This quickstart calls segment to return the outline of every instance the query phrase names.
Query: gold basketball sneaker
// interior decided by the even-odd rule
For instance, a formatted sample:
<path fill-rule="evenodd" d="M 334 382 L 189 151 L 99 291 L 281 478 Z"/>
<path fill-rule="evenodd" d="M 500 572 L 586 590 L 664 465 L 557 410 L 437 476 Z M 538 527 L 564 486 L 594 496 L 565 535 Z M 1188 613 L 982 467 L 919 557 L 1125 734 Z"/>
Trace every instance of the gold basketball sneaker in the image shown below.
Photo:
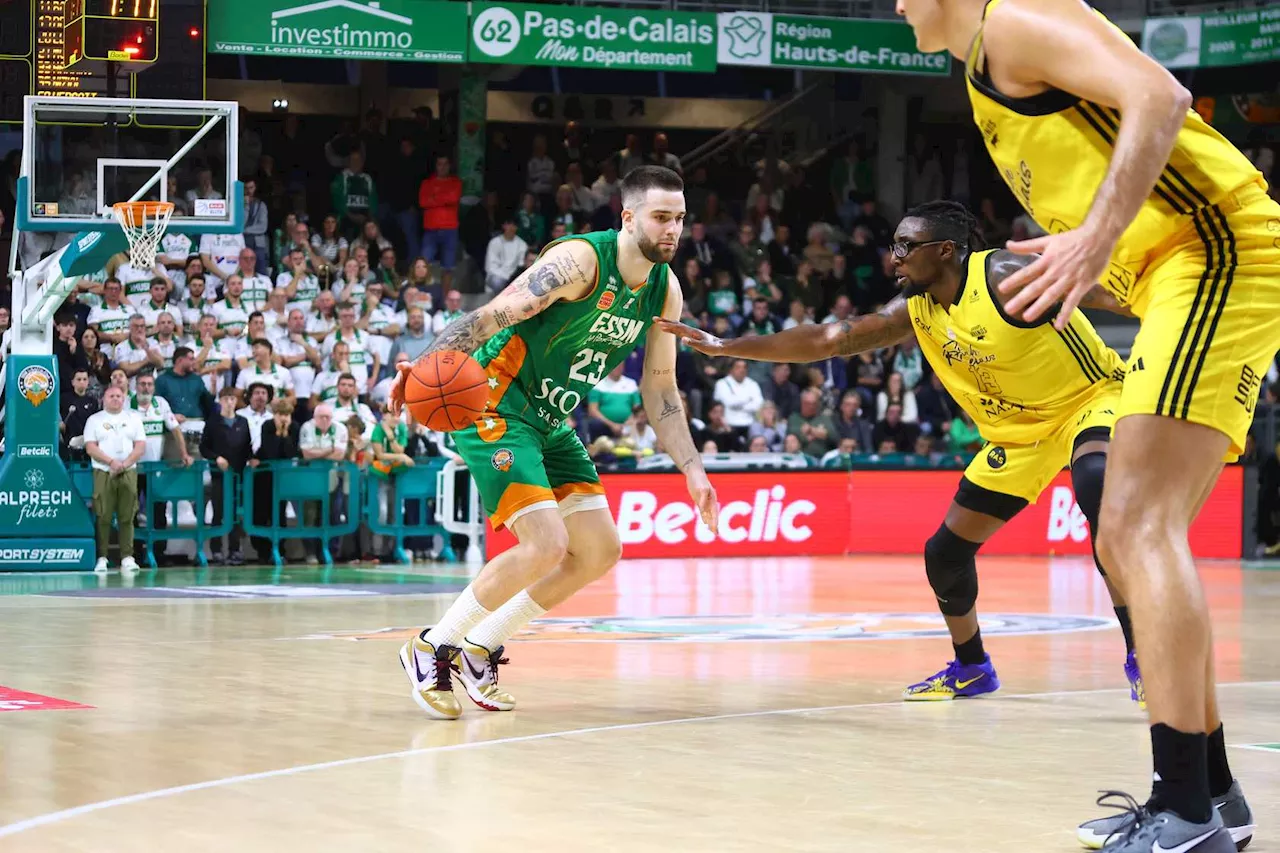
<path fill-rule="evenodd" d="M 411 697 L 429 716 L 439 719 L 455 719 L 461 716 L 461 707 L 453 691 L 451 675 L 454 662 L 460 651 L 457 647 L 445 645 L 437 647 L 424 639 L 425 630 L 401 647 L 399 660 L 412 685 Z"/>
<path fill-rule="evenodd" d="M 505 647 L 500 646 L 494 651 L 465 640 L 457 660 L 456 669 L 468 695 L 477 706 L 488 711 L 509 711 L 515 707 L 515 699 L 508 693 L 498 687 L 498 666 L 509 661 L 502 656 Z"/>

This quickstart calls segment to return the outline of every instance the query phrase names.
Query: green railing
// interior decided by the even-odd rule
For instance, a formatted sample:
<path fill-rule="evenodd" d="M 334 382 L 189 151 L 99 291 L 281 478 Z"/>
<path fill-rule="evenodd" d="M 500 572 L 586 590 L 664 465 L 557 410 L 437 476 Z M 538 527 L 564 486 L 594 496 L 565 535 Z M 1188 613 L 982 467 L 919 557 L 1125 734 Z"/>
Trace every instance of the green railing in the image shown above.
<path fill-rule="evenodd" d="M 271 547 L 271 560 L 277 567 L 283 564 L 279 549 L 280 541 L 288 539 L 318 539 L 323 562 L 328 565 L 334 562 L 329 547 L 330 540 L 354 533 L 359 527 L 365 476 L 354 463 L 319 460 L 275 460 L 244 469 L 241 493 L 242 526 L 247 536 L 268 539 Z M 256 499 L 255 479 L 271 475 L 270 521 L 262 526 L 253 522 Z M 281 502 L 293 503 L 297 526 L 285 528 L 280 513 Z M 319 504 L 319 523 L 307 524 L 306 504 Z M 346 506 L 345 519 L 334 521 L 334 498 L 342 499 Z"/>
<path fill-rule="evenodd" d="M 448 460 L 436 457 L 417 461 L 414 467 L 401 469 L 389 478 L 365 476 L 364 521 L 373 533 L 393 538 L 395 542 L 394 553 L 399 562 L 410 562 L 409 556 L 404 549 L 405 538 L 441 535 L 443 542 L 440 558 L 448 563 L 456 560 L 450 541 L 450 534 L 434 520 L 434 505 L 437 495 L 438 476 Z M 405 511 L 409 505 L 417 507 L 418 520 L 411 531 L 406 532 L 404 523 Z M 386 521 L 381 520 L 380 495 L 384 486 L 389 489 Z"/>

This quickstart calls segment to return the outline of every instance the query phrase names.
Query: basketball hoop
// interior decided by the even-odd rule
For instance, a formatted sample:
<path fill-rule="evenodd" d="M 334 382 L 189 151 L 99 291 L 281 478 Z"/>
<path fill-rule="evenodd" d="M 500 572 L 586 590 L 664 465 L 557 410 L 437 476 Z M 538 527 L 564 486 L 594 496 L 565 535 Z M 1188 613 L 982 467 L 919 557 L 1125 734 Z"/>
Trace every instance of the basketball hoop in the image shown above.
<path fill-rule="evenodd" d="M 136 269 L 150 270 L 154 266 L 160 243 L 174 210 L 174 203 L 153 201 L 116 202 L 112 207 L 116 219 L 128 239 L 130 263 Z"/>

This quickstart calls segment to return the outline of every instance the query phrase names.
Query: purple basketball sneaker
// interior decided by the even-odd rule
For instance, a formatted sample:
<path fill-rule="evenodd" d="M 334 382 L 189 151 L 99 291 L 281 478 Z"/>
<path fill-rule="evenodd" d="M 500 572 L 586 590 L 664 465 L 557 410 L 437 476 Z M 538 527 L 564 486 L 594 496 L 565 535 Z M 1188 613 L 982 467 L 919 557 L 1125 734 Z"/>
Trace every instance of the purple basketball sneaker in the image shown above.
<path fill-rule="evenodd" d="M 984 655 L 983 663 L 974 665 L 964 665 L 953 659 L 946 668 L 922 682 L 910 686 L 904 691 L 903 698 L 907 701 L 943 701 L 976 696 L 993 692 L 999 688 L 1000 684 L 989 655 Z"/>
<path fill-rule="evenodd" d="M 1140 670 L 1137 662 L 1135 653 L 1131 651 L 1128 655 L 1124 666 L 1124 671 L 1131 690 L 1131 700 L 1137 703 L 1140 709 L 1146 709 L 1145 694 Z"/>

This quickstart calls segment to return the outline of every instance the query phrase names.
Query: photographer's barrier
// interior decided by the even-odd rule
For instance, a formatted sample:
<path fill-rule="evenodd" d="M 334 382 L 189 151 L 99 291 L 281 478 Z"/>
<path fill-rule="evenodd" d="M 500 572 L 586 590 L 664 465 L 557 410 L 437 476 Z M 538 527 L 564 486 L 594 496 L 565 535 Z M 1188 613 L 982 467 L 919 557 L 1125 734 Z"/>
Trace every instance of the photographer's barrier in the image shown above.
<path fill-rule="evenodd" d="M 623 546 L 623 558 L 653 558 L 870 554 L 919 555 L 946 515 L 960 480 L 960 472 L 923 470 L 856 470 L 848 472 L 813 471 L 713 473 L 709 476 L 720 501 L 720 529 L 713 533 L 700 522 L 681 474 L 605 474 L 601 476 Z M 1063 472 L 1045 489 L 1037 503 L 1027 507 L 983 546 L 985 555 L 1091 555 L 1087 521 L 1076 504 L 1068 472 Z M 1243 468 L 1227 466 L 1191 530 L 1191 549 L 1200 558 L 1240 558 L 1242 551 Z M 486 540 L 488 558 L 514 545 L 510 532 L 489 530 Z"/>
<path fill-rule="evenodd" d="M 277 568 L 283 565 L 278 543 L 287 539 L 318 539 L 322 562 L 329 566 L 334 562 L 329 547 L 330 540 L 356 532 L 359 526 L 364 475 L 354 463 L 322 460 L 273 460 L 244 470 L 242 477 L 242 525 L 246 535 L 268 539 L 271 547 L 271 560 Z M 263 525 L 254 524 L 255 478 L 271 475 L 271 504 L 270 523 Z M 296 516 L 296 526 L 286 528 L 279 512 L 282 501 L 293 503 Z M 305 504 L 319 504 L 319 524 L 307 524 Z M 340 520 L 332 520 L 335 499 L 345 502 L 345 517 Z"/>
<path fill-rule="evenodd" d="M 438 558 L 449 563 L 456 560 L 448 531 L 438 523 L 434 505 L 438 492 L 439 479 L 447 461 L 438 457 L 419 461 L 412 467 L 402 468 L 387 480 L 366 474 L 364 493 L 364 521 L 374 534 L 391 537 L 395 540 L 394 553 L 398 562 L 409 563 L 411 558 L 404 549 L 405 538 L 441 536 L 444 544 Z M 381 491 L 389 485 L 390 489 L 385 522 L 381 516 Z M 405 524 L 406 511 L 410 505 L 415 507 L 418 522 L 408 529 Z"/>
<path fill-rule="evenodd" d="M 487 523 L 479 493 L 469 475 L 466 466 L 451 460 L 438 472 L 437 481 L 436 521 L 448 532 L 467 536 L 469 540 L 464 559 L 468 564 L 483 563 L 486 558 L 480 547 L 481 538 L 488 539 L 485 535 Z M 459 486 L 462 487 L 463 494 L 459 496 Z"/>

